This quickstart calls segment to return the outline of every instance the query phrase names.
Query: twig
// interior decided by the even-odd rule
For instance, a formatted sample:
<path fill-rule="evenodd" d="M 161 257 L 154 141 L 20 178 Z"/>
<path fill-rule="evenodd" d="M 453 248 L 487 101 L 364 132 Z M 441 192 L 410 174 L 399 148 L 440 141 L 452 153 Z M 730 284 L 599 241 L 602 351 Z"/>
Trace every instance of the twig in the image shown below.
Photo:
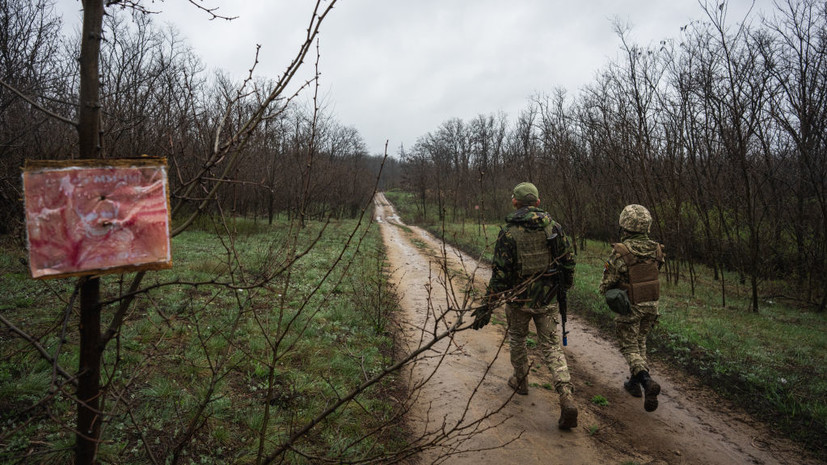
<path fill-rule="evenodd" d="M 52 358 L 52 357 L 40 343 L 27 333 L 16 326 L 8 320 L 0 313 L 0 321 L 12 331 L 32 345 L 41 355 L 44 359 L 53 365 L 55 371 L 66 379 L 73 385 L 77 387 L 77 379 L 65 371 L 57 364 L 57 360 Z"/>
<path fill-rule="evenodd" d="M 78 123 L 55 113 L 47 109 L 36 102 L 31 98 L 27 96 L 17 89 L 6 82 L 2 79 L 0 79 L 0 84 L 8 89 L 31 105 L 33 107 L 51 117 L 67 124 L 77 127 Z"/>

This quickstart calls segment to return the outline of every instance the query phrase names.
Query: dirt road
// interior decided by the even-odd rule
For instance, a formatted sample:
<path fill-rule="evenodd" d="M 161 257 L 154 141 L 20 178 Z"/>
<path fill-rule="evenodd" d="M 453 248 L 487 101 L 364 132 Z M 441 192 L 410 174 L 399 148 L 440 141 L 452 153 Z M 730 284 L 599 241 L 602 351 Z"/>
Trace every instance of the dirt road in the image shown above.
<path fill-rule="evenodd" d="M 437 343 L 408 374 L 411 385 L 422 387 L 410 409 L 410 428 L 421 444 L 440 438 L 441 445 L 421 452 L 418 463 L 486 464 L 722 464 L 824 464 L 806 455 L 792 443 L 776 438 L 772 432 L 707 390 L 659 365 L 652 370 L 663 388 L 657 412 L 645 413 L 641 400 L 629 396 L 620 385 L 628 370 L 616 347 L 573 315 L 569 317 L 570 343 L 565 349 L 576 390 L 575 395 L 580 413 L 576 430 L 560 431 L 556 423 L 559 413 L 557 394 L 541 386 L 550 383 L 550 375 L 537 354 L 532 354 L 533 366 L 529 396 L 516 396 L 505 383 L 511 373 L 502 309 L 496 310 L 493 323 L 478 331 L 466 330 Z M 376 220 L 380 225 L 394 281 L 399 292 L 404 313 L 407 351 L 414 351 L 457 320 L 458 314 L 447 309 L 462 308 L 463 289 L 472 286 L 482 290 L 490 275 L 488 268 L 437 240 L 420 228 L 405 226 L 383 194 L 376 195 Z M 610 404 L 601 407 L 589 401 L 597 394 L 606 398 Z"/>

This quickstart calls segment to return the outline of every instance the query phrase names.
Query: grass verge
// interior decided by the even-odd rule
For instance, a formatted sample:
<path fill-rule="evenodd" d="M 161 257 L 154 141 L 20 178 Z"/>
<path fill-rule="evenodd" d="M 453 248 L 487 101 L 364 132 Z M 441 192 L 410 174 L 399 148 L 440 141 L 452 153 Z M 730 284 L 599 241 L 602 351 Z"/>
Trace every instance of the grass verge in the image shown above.
<path fill-rule="evenodd" d="M 378 373 L 393 360 L 393 336 L 385 329 L 396 308 L 395 296 L 383 273 L 384 254 L 377 226 L 358 226 L 354 220 L 327 224 L 312 223 L 294 237 L 285 221 L 270 226 L 238 219 L 231 226 L 237 235 L 219 237 L 208 221 L 173 239 L 174 269 L 149 273 L 142 285 L 159 287 L 138 296 L 118 335 L 105 352 L 103 382 L 108 387 L 104 403 L 105 421 L 98 460 L 103 463 L 254 463 L 261 445 L 265 455 L 347 392 Z M 73 463 L 74 388 L 52 372 L 54 367 L 4 325 L 0 329 L 0 462 Z M 0 313 L 31 336 L 67 371 L 74 374 L 78 365 L 77 310 L 65 311 L 76 280 L 34 281 L 28 278 L 24 252 L 9 241 L 0 244 Z M 286 463 L 314 463 L 321 457 L 344 462 L 379 456 L 403 445 L 406 436 L 392 400 L 398 387 L 393 376 L 385 379 L 320 422 L 283 457 Z M 117 296 L 133 275 L 102 277 L 102 301 Z M 345 242 L 354 230 L 364 237 L 357 253 L 355 241 L 345 248 Z M 103 310 L 104 329 L 115 310 L 110 305 Z M 313 248 L 287 268 L 291 260 L 312 244 Z M 276 276 L 264 284 L 252 285 L 268 275 Z M 291 237 L 299 238 L 294 251 Z"/>

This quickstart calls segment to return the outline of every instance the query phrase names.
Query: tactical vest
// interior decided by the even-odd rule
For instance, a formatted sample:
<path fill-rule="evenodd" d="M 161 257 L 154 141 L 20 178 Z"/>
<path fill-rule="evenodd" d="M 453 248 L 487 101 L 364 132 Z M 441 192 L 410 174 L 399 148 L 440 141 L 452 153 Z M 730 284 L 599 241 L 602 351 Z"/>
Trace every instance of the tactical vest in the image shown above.
<path fill-rule="evenodd" d="M 616 243 L 612 245 L 613 249 L 622 258 L 628 269 L 629 279 L 629 283 L 618 286 L 627 291 L 629 299 L 632 304 L 659 300 L 659 265 L 664 262 L 662 247 L 659 243 L 657 246 L 656 258 L 644 257 L 639 257 L 633 254 L 625 244 L 621 243 Z"/>
<path fill-rule="evenodd" d="M 547 232 L 543 229 L 536 229 L 530 230 L 520 227 L 513 227 L 510 232 L 516 243 L 517 253 L 517 269 L 518 273 L 521 278 L 527 278 L 541 272 L 545 272 L 549 267 L 553 259 L 550 252 L 547 240 Z"/>

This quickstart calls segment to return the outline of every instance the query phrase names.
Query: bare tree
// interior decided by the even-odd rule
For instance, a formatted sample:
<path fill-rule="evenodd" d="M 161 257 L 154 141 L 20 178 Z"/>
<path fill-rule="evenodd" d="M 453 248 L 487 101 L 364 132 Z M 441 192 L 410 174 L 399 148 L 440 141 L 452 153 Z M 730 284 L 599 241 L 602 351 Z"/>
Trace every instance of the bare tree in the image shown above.
<path fill-rule="evenodd" d="M 25 159 L 36 159 L 65 154 L 63 146 L 72 133 L 73 127 L 55 118 L 58 114 L 71 116 L 75 111 L 70 99 L 70 91 L 62 77 L 68 64 L 61 54 L 60 21 L 53 13 L 53 2 L 46 0 L 31 1 L 3 0 L 0 4 L 0 95 L 0 215 L 7 219 L 0 226 L 0 234 L 21 233 L 22 206 L 17 200 L 22 197 L 19 179 L 19 169 Z"/>
<path fill-rule="evenodd" d="M 793 201 L 795 215 L 786 221 L 795 238 L 797 266 L 794 271 L 800 283 L 808 282 L 808 301 L 814 296 L 814 276 L 823 274 L 827 251 L 827 163 L 824 156 L 827 126 L 827 53 L 824 26 L 827 21 L 827 9 L 820 2 L 788 0 L 779 4 L 778 16 L 767 23 L 774 36 L 774 41 L 767 43 L 762 49 L 775 85 L 779 88 L 772 101 L 771 115 L 793 143 L 790 149 L 794 155 L 797 182 L 786 184 L 795 194 Z M 822 288 L 819 310 L 823 312 L 827 306 L 827 289 Z M 806 218 L 820 218 L 815 222 L 805 221 Z"/>
<path fill-rule="evenodd" d="M 423 359 L 437 344 L 468 328 L 461 320 L 469 301 L 457 302 L 447 311 L 428 310 L 433 319 L 422 327 L 421 345 L 408 353 L 401 353 L 383 368 L 365 367 L 364 377 L 344 383 L 329 378 L 323 392 L 330 408 L 304 416 L 288 399 L 296 384 L 283 376 L 283 366 L 302 356 L 302 338 L 317 326 L 343 286 L 354 261 L 363 259 L 360 252 L 369 221 L 369 210 L 384 161 L 373 167 L 373 183 L 363 179 L 371 171 L 365 163 L 366 147 L 356 131 L 327 118 L 314 95 L 311 112 L 304 112 L 292 104 L 297 94 L 285 95 L 285 88 L 314 47 L 321 23 L 336 2 L 317 3 L 308 26 L 306 40 L 281 78 L 264 82 L 251 75 L 238 84 L 219 74 L 211 84 L 202 76 L 200 63 L 177 39 L 174 32 L 158 33 L 140 2 L 107 3 L 88 1 L 84 5 L 77 131 L 81 157 L 125 156 L 149 146 L 170 160 L 175 236 L 194 226 L 210 229 L 222 247 L 210 252 L 217 265 L 201 280 L 185 281 L 172 275 L 142 272 L 108 279 L 81 278 L 66 300 L 58 346 L 44 345 L 15 322 L 3 317 L 1 322 L 53 365 L 51 389 L 37 404 L 49 409 L 56 398 L 73 399 L 77 405 L 77 426 L 55 414 L 53 420 L 76 435 L 75 462 L 92 463 L 100 458 L 101 448 L 120 435 L 125 424 L 131 425 L 129 442 L 151 463 L 181 463 L 209 449 L 207 437 L 229 383 L 242 381 L 251 360 L 265 377 L 260 395 L 252 396 L 247 406 L 261 422 L 249 425 L 255 437 L 250 458 L 260 464 L 305 457 L 309 460 L 341 461 L 351 453 L 358 462 L 397 462 L 444 443 L 455 447 L 480 429 L 485 418 L 463 418 L 454 425 L 441 424 L 393 450 L 356 452 L 360 443 L 383 436 L 385 430 L 398 427 L 416 392 L 399 399 L 399 409 L 381 418 L 352 443 L 319 457 L 312 437 L 329 419 L 350 409 L 362 409 L 360 397 L 389 376 Z M 257 193 L 291 177 L 296 181 L 281 198 L 293 215 L 288 231 L 250 252 L 236 228 L 237 215 L 259 210 Z M 310 283 L 297 281 L 293 273 L 324 237 L 333 217 L 346 214 L 360 219 L 339 250 L 335 262 L 325 264 L 321 278 Z M 193 375 L 167 407 L 175 413 L 165 420 L 148 415 L 141 386 L 149 373 L 161 374 L 176 369 Z M 162 335 L 158 341 L 137 351 L 132 345 L 130 319 L 157 319 Z M 80 368 L 74 374 L 60 364 L 75 342 L 63 342 L 75 319 L 73 308 L 80 299 Z M 108 6 L 129 7 L 138 13 L 134 23 L 128 23 Z M 192 345 L 177 345 L 167 331 L 192 333 Z M 457 166 L 470 166 L 465 151 L 457 158 L 445 159 Z M 251 344 L 245 336 L 253 330 L 265 346 Z M 260 167 L 271 164 L 267 174 L 284 176 L 261 179 Z M 298 87 L 304 89 L 313 86 L 317 76 Z M 171 305 L 168 295 L 184 296 Z M 173 360 L 185 366 L 163 366 Z M 376 302 L 381 319 L 383 301 Z M 295 172 L 293 160 L 302 161 Z"/>
<path fill-rule="evenodd" d="M 827 21 L 824 4 L 807 0 L 790 0 L 777 4 L 778 16 L 755 27 L 750 17 L 728 19 L 726 4 L 700 4 L 702 19 L 688 23 L 677 40 L 665 39 L 648 46 L 630 42 L 628 27 L 616 22 L 614 28 L 620 43 L 621 58 L 609 63 L 568 103 L 561 96 L 532 98 L 505 131 L 506 142 L 495 165 L 490 162 L 490 144 L 483 143 L 487 128 L 475 120 L 470 126 L 468 160 L 477 161 L 477 190 L 495 197 L 508 194 L 509 184 L 527 179 L 553 190 L 556 207 L 571 224 L 596 239 L 611 240 L 616 233 L 616 217 L 623 205 L 633 202 L 647 204 L 655 216 L 654 233 L 670 245 L 669 280 L 676 282 L 687 276 L 694 287 L 698 260 L 711 266 L 721 288 L 721 303 L 727 305 L 728 282 L 724 271 L 736 271 L 739 285 L 748 285 L 751 310 L 758 311 L 765 279 L 782 275 L 799 277 L 801 297 L 791 297 L 822 309 L 827 302 L 822 270 L 825 262 L 825 191 L 824 140 L 824 25 Z M 423 211 L 429 198 L 439 207 L 436 193 L 446 189 L 444 179 L 424 174 L 433 171 L 451 173 L 452 185 L 469 185 L 458 156 L 449 164 L 409 156 L 410 171 L 422 174 L 416 188 Z M 459 153 L 451 148 L 452 133 L 441 128 L 423 140 L 449 154 Z M 482 214 L 493 220 L 500 214 L 494 209 L 484 209 Z M 458 210 L 457 219 L 469 214 Z"/>

